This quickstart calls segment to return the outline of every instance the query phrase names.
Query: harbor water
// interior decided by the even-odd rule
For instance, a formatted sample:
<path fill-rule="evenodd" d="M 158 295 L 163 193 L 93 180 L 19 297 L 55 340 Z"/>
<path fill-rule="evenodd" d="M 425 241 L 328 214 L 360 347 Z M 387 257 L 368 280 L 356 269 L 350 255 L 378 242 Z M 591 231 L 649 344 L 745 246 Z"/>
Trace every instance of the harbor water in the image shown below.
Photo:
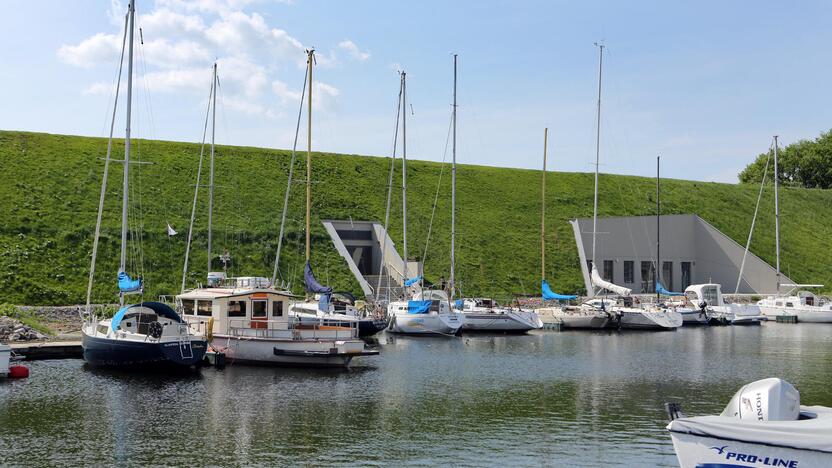
<path fill-rule="evenodd" d="M 477 335 L 458 338 L 419 338 L 379 335 L 380 356 L 355 360 L 350 370 L 315 371 L 230 365 L 221 370 L 206 368 L 191 376 L 151 376 L 90 369 L 80 360 L 31 361 L 31 379 L 0 382 L 0 465 L 273 465 L 640 466 L 676 466 L 676 461 L 666 428 L 665 401 L 681 401 L 687 415 L 719 413 L 735 391 L 752 380 L 776 376 L 790 381 L 800 390 L 802 403 L 832 406 L 832 326 L 770 323 L 755 327 L 682 328 L 675 332 L 537 332 L 526 335 Z"/>

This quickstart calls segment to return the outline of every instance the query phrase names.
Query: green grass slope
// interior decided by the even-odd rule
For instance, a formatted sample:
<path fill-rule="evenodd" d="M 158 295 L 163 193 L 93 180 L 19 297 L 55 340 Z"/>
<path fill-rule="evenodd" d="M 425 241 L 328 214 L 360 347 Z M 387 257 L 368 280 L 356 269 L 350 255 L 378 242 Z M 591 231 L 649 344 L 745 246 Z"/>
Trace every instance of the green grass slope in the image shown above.
<path fill-rule="evenodd" d="M 23 304 L 67 304 L 84 302 L 106 143 L 105 139 L 0 130 L 0 296 L 4 302 Z M 539 285 L 540 171 L 461 165 L 458 169 L 458 277 L 465 294 L 506 298 L 515 293 L 536 293 Z M 135 241 L 130 252 L 131 273 L 143 266 L 148 298 L 179 290 L 200 145 L 188 143 L 136 140 L 134 157 L 153 164 L 132 165 L 131 227 L 141 232 L 141 249 Z M 288 151 L 219 145 L 217 149 L 214 246 L 215 256 L 228 249 L 232 257 L 232 273 L 271 276 L 290 155 Z M 384 220 L 388 160 L 384 158 L 315 153 L 313 161 L 313 265 L 320 280 L 339 289 L 360 292 L 357 284 L 329 240 L 319 219 Z M 832 284 L 832 192 L 789 188 L 782 192 L 783 271 L 796 281 Z M 592 216 L 593 175 L 578 173 L 549 173 L 547 188 L 547 275 L 556 290 L 566 293 L 583 291 L 578 256 L 568 219 Z M 675 180 L 662 181 L 663 213 L 695 213 L 744 245 L 759 187 Z M 93 298 L 97 303 L 114 300 L 120 233 L 121 164 L 111 164 Z M 422 258 L 442 164 L 412 160 L 408 165 L 410 255 Z M 600 216 L 645 215 L 654 213 L 654 180 L 649 178 L 601 175 Z M 449 269 L 450 173 L 445 169 L 425 265 L 427 278 L 436 280 Z M 281 272 L 298 293 L 302 284 L 304 193 L 302 181 L 292 189 L 288 225 Z M 203 280 L 206 269 L 206 191 L 200 193 L 188 284 Z M 767 191 L 751 250 L 770 263 L 774 258 L 773 196 Z M 391 237 L 401 247 L 401 193 L 395 190 L 391 218 Z M 303 153 L 296 162 L 297 179 L 305 178 Z M 117 159 L 123 152 L 123 141 L 116 141 L 112 152 Z M 165 233 L 168 222 L 181 234 L 169 239 Z"/>

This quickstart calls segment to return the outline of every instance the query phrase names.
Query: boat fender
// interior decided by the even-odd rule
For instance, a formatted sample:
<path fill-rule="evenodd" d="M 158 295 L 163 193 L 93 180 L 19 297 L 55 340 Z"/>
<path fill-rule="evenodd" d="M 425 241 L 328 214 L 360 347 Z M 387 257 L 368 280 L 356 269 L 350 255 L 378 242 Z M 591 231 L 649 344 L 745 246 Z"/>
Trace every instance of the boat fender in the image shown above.
<path fill-rule="evenodd" d="M 150 323 L 148 329 L 149 335 L 155 339 L 161 338 L 163 331 L 163 327 L 161 323 L 156 321 Z"/>
<path fill-rule="evenodd" d="M 29 376 L 29 370 L 27 367 L 20 365 L 14 365 L 9 367 L 8 377 L 13 379 L 28 378 Z"/>
<path fill-rule="evenodd" d="M 207 323 L 206 332 L 205 331 L 207 341 L 211 342 L 213 337 L 214 317 L 210 317 Z"/>

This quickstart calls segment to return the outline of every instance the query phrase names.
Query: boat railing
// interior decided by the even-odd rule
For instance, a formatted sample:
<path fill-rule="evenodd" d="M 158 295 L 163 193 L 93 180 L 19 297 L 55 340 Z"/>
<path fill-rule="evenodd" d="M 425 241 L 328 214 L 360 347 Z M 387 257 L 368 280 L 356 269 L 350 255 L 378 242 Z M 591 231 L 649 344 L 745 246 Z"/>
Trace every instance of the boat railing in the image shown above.
<path fill-rule="evenodd" d="M 294 340 L 315 339 L 352 339 L 358 337 L 358 322 L 352 322 L 347 326 L 327 326 L 322 320 L 317 323 L 302 323 L 300 319 L 288 320 L 284 319 L 280 320 L 263 320 L 241 317 L 241 318 L 228 318 L 226 328 L 231 335 L 239 337 L 259 338 L 263 339 L 272 338 L 290 338 Z"/>

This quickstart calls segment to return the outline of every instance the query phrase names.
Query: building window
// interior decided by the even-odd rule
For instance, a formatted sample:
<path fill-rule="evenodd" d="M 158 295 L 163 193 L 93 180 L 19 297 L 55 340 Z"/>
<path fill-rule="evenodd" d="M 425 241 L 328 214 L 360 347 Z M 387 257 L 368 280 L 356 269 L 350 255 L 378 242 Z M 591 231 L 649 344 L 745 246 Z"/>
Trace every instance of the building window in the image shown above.
<path fill-rule="evenodd" d="M 653 263 L 649 261 L 641 261 L 641 293 L 655 293 L 655 269 Z"/>
<path fill-rule="evenodd" d="M 212 301 L 208 300 L 198 300 L 197 303 L 197 309 L 196 313 L 200 316 L 212 316 Z"/>
<path fill-rule="evenodd" d="M 664 286 L 670 291 L 674 290 L 673 271 L 673 262 L 665 261 L 667 262 L 662 262 L 662 275 L 661 277 L 664 282 Z"/>
<path fill-rule="evenodd" d="M 252 318 L 265 318 L 267 315 L 267 308 L 268 302 L 264 300 L 259 300 L 255 301 L 252 301 Z"/>
<path fill-rule="evenodd" d="M 692 284 L 691 276 L 691 262 L 681 262 L 682 286 L 683 290 Z"/>
<path fill-rule="evenodd" d="M 281 317 L 283 316 L 284 306 L 284 302 L 282 301 L 273 301 L 272 304 L 272 316 L 275 317 Z"/>
<path fill-rule="evenodd" d="M 614 260 L 603 260 L 603 279 L 610 282 L 614 283 Z"/>
<path fill-rule="evenodd" d="M 194 315 L 194 311 L 195 309 L 193 300 L 184 300 L 182 301 L 183 313 L 185 315 Z"/>
<path fill-rule="evenodd" d="M 624 261 L 624 282 L 630 284 L 634 283 L 634 261 Z"/>
<path fill-rule="evenodd" d="M 228 317 L 246 317 L 246 301 L 229 301 L 228 308 Z"/>

